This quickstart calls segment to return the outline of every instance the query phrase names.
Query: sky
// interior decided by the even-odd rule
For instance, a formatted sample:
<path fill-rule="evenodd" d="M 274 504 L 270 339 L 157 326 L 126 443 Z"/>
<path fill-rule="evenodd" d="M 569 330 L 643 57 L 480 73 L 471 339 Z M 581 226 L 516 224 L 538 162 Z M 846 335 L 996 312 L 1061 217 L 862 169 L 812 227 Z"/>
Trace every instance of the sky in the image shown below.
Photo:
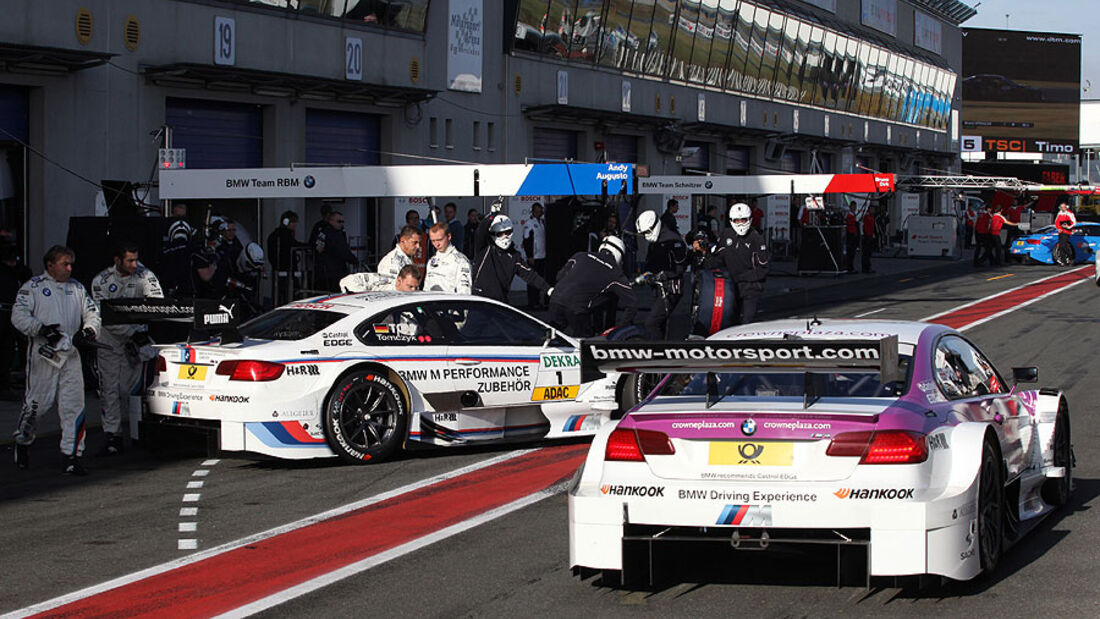
<path fill-rule="evenodd" d="M 1100 3 L 1096 0 L 980 0 L 962 0 L 968 5 L 977 9 L 977 15 L 963 23 L 962 27 L 992 28 L 1027 31 L 1055 32 L 1082 35 L 1082 99 L 1100 99 L 1100 20 L 1095 18 Z"/>

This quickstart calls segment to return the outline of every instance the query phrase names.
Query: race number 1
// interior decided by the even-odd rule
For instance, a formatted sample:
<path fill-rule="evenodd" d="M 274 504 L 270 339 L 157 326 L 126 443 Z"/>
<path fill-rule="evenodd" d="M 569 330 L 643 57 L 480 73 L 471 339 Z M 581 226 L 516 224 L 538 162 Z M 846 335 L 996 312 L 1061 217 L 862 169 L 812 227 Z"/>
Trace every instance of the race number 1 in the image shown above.
<path fill-rule="evenodd" d="M 347 80 L 361 81 L 363 76 L 362 65 L 363 46 L 362 39 L 353 37 L 347 37 L 345 44 L 345 76 Z"/>
<path fill-rule="evenodd" d="M 221 16 L 215 17 L 214 28 L 214 62 L 218 65 L 235 65 L 235 19 Z"/>

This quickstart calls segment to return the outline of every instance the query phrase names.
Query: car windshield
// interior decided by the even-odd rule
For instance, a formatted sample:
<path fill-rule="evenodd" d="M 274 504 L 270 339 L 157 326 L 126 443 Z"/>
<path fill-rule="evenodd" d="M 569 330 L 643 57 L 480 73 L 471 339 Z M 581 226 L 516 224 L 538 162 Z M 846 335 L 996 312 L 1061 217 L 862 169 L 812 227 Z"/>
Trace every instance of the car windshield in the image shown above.
<path fill-rule="evenodd" d="M 909 379 L 910 356 L 899 356 L 899 380 L 882 383 L 878 372 L 860 371 L 836 372 L 724 372 L 714 373 L 672 374 L 660 387 L 657 396 L 697 396 L 704 397 L 710 392 L 714 401 L 727 397 L 802 397 L 809 395 L 818 398 L 855 398 L 898 397 L 906 392 Z"/>
<path fill-rule="evenodd" d="M 345 316 L 345 314 L 331 311 L 308 309 L 278 309 L 255 318 L 242 325 L 239 330 L 242 336 L 255 339 L 291 341 L 305 339 L 328 327 Z"/>

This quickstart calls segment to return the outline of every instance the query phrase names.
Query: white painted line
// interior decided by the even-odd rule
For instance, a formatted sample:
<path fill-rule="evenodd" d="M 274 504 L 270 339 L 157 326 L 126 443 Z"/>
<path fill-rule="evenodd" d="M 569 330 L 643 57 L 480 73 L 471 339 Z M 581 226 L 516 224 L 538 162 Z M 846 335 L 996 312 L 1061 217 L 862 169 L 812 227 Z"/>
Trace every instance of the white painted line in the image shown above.
<path fill-rule="evenodd" d="M 198 539 L 178 539 L 178 550 L 192 550 L 197 549 L 198 545 Z"/>
<path fill-rule="evenodd" d="M 888 309 L 884 307 L 878 309 L 867 312 L 860 314 L 854 316 L 854 318 L 860 318 L 878 313 L 879 313 Z"/>
<path fill-rule="evenodd" d="M 182 507 L 179 512 L 179 516 L 184 517 L 193 517 L 197 516 L 198 512 L 198 507 Z"/>
<path fill-rule="evenodd" d="M 919 319 L 920 321 L 925 322 L 930 321 L 934 319 L 984 302 L 995 297 L 1003 295 L 1007 293 L 1015 291 L 1030 285 L 1035 284 L 1067 274 L 1075 271 L 1070 270 L 1045 277 L 1010 288 L 967 303 L 962 305 L 957 306 L 942 312 Z"/>
<path fill-rule="evenodd" d="M 209 475 L 210 471 L 207 469 L 197 469 L 192 474 L 193 477 L 205 477 Z"/>
<path fill-rule="evenodd" d="M 198 502 L 201 497 L 201 493 L 192 493 L 190 494 L 184 494 L 182 500 L 184 502 Z"/>
<path fill-rule="evenodd" d="M 217 616 L 217 619 L 236 619 L 250 616 L 281 604 L 420 549 L 471 529 L 485 523 L 565 491 L 570 482 L 565 482 L 491 510 L 409 542 L 331 572 Z"/>
<path fill-rule="evenodd" d="M 178 526 L 178 532 L 193 532 L 197 531 L 197 522 L 180 522 Z"/>
<path fill-rule="evenodd" d="M 186 486 L 187 489 L 201 489 L 204 485 L 204 481 L 189 481 Z"/>
<path fill-rule="evenodd" d="M 34 615 L 79 600 L 188 565 L 291 531 L 295 530 L 404 494 L 450 479 L 464 475 L 534 451 L 529 448 L 510 452 L 438 475 L 428 478 L 370 497 L 227 543 L 91 586 L 12 612 L 9 616 L 13 618 Z M 194 547 L 179 549 L 197 549 L 197 540 L 188 540 L 194 543 Z"/>
<path fill-rule="evenodd" d="M 957 329 L 959 332 L 964 331 L 1025 307 L 1053 295 L 1083 283 L 1093 281 L 1090 279 L 1083 279 L 1051 291 L 1020 304 L 1006 309 L 999 312 L 975 321 Z"/>
<path fill-rule="evenodd" d="M 220 459 L 209 459 L 202 462 L 202 466 L 213 466 L 217 465 L 220 461 Z"/>

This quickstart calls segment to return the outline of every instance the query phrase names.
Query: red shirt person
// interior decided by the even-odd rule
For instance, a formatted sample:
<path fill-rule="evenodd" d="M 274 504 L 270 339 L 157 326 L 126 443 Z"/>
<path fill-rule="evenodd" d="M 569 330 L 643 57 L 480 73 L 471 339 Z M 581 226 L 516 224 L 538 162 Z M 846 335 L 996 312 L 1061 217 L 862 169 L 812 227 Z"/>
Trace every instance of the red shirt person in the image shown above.
<path fill-rule="evenodd" d="M 1059 206 L 1059 210 L 1054 223 L 1058 233 L 1058 242 L 1054 252 L 1053 258 L 1055 263 L 1061 265 L 1072 265 L 1075 261 L 1075 253 L 1069 239 L 1076 225 L 1076 219 L 1074 214 L 1066 202 L 1062 202 Z"/>

